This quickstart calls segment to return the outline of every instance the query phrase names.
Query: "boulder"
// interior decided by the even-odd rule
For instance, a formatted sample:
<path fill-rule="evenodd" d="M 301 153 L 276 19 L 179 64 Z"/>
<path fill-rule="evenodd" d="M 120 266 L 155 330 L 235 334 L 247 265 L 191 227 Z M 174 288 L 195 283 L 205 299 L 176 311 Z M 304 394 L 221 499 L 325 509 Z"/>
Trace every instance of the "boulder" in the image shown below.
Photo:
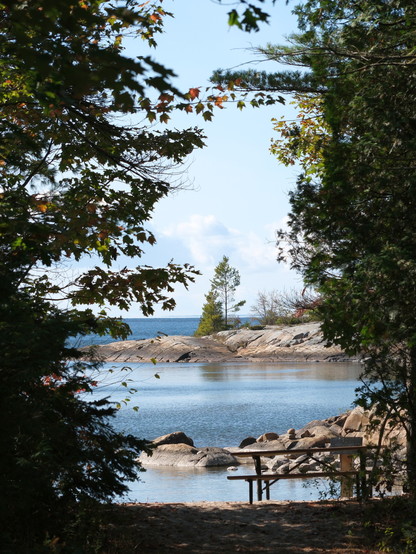
<path fill-rule="evenodd" d="M 239 448 L 243 448 L 254 443 L 256 443 L 256 438 L 252 437 L 248 437 L 244 439 L 243 439 L 239 446 Z"/>
<path fill-rule="evenodd" d="M 346 419 L 343 428 L 344 432 L 362 431 L 368 424 L 369 420 L 368 413 L 364 411 L 363 407 L 357 407 L 352 410 Z"/>
<path fill-rule="evenodd" d="M 184 466 L 193 465 L 190 461 L 192 458 L 198 451 L 195 447 L 184 444 L 164 444 L 159 446 L 153 450 L 151 456 L 144 453 L 140 454 L 139 461 L 145 466 Z"/>
<path fill-rule="evenodd" d="M 192 446 L 184 444 L 162 444 L 153 450 L 152 455 L 141 454 L 139 461 L 145 466 L 166 466 L 189 467 L 210 467 L 238 465 L 238 460 L 225 449 L 212 447 L 198 449 Z"/>
<path fill-rule="evenodd" d="M 199 449 L 192 461 L 196 462 L 195 463 L 195 467 L 216 467 L 233 465 L 237 465 L 238 463 L 237 459 L 225 449 L 214 447 L 207 447 L 205 448 Z"/>
<path fill-rule="evenodd" d="M 190 446 L 194 446 L 193 440 L 189 437 L 182 431 L 178 431 L 161 436 L 157 438 L 152 441 L 153 446 L 157 447 L 166 444 L 185 444 Z"/>
<path fill-rule="evenodd" d="M 268 450 L 281 450 L 286 448 L 281 436 L 278 439 L 274 440 L 259 442 L 247 445 L 244 449 L 246 451 L 255 450 L 259 450 L 263 449 Z"/>
<path fill-rule="evenodd" d="M 280 437 L 279 436 L 277 433 L 271 432 L 270 432 L 262 434 L 258 439 L 257 437 L 257 442 L 264 442 L 269 441 L 276 440 Z"/>

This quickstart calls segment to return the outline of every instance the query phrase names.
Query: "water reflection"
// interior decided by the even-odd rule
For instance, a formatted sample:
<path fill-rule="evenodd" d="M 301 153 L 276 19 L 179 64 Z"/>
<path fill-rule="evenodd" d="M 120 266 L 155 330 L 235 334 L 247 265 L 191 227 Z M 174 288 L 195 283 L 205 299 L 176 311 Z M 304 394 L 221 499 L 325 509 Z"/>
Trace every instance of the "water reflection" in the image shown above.
<path fill-rule="evenodd" d="M 117 417 L 117 426 L 125 431 L 141 437 L 151 439 L 164 434 L 180 430 L 188 434 L 198 446 L 236 446 L 247 436 L 257 436 L 270 431 L 281 433 L 292 427 L 300 428 L 311 420 L 324 418 L 339 414 L 351 407 L 360 369 L 358 364 L 340 364 L 164 364 L 156 367 L 161 379 L 154 379 L 155 368 L 150 364 L 137 365 L 132 374 L 133 384 L 139 391 L 134 401 L 141 407 L 138 413 L 128 409 L 122 409 Z M 125 390 L 108 390 L 116 401 L 125 397 Z"/>
<path fill-rule="evenodd" d="M 361 370 L 361 365 L 358 363 L 311 363 L 291 362 L 289 365 L 287 362 L 273 363 L 268 362 L 262 363 L 257 363 L 247 362 L 245 363 L 216 363 L 194 364 L 200 367 L 202 377 L 206 380 L 215 382 L 233 380 L 241 380 L 254 378 L 261 379 L 286 379 L 290 378 L 301 379 L 324 380 L 330 381 L 337 380 L 358 380 Z"/>
<path fill-rule="evenodd" d="M 130 492 L 124 501 L 141 502 L 190 502 L 213 501 L 248 501 L 248 487 L 245 481 L 231 481 L 227 480 L 228 471 L 224 468 L 187 468 L 161 467 L 159 468 L 149 468 L 146 472 L 141 474 L 140 481 L 135 482 L 130 485 Z M 320 481 L 314 480 L 295 481 L 289 480 L 283 480 L 271 487 L 271 500 L 292 500 L 296 501 L 307 500 L 318 500 L 328 488 L 328 483 L 321 479 Z M 251 471 L 244 466 L 238 471 L 247 475 Z"/>
<path fill-rule="evenodd" d="M 132 372 L 129 376 L 139 392 L 134 400 L 140 407 L 138 412 L 125 408 L 121 409 L 116 418 L 116 426 L 123 431 L 148 439 L 176 431 L 183 431 L 194 440 L 195 446 L 238 446 L 247 435 L 257 437 L 266 432 L 284 433 L 291 427 L 299 429 L 310 421 L 337 415 L 351 408 L 361 368 L 359 364 L 332 363 L 324 364 L 310 363 L 231 363 L 225 364 L 156 364 L 131 364 Z M 144 482 L 134 483 L 130 498 L 139 501 L 176 502 L 210 500 L 248 500 L 247 484 L 226 479 L 227 473 L 225 469 L 153 468 L 141 476 Z M 280 482 L 271 497 L 277 499 L 308 499 L 319 497 L 315 487 L 304 489 L 302 483 Z M 105 393 L 115 400 L 125 398 L 126 390 L 111 384 Z M 156 370 L 161 379 L 153 378 Z"/>

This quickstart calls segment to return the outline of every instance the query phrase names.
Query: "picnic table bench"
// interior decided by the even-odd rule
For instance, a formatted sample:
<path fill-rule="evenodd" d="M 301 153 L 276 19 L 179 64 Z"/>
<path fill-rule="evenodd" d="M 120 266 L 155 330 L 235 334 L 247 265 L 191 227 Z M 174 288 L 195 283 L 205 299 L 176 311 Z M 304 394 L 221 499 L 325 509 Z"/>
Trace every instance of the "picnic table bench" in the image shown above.
<path fill-rule="evenodd" d="M 352 485 L 355 480 L 357 499 L 371 497 L 371 487 L 368 487 L 366 476 L 369 472 L 366 468 L 366 453 L 370 446 L 354 445 L 346 446 L 334 446 L 279 450 L 271 450 L 263 449 L 232 452 L 235 457 L 252 457 L 256 474 L 236 475 L 231 475 L 226 478 L 232 480 L 245 480 L 249 485 L 249 503 L 253 504 L 253 483 L 257 482 L 257 500 L 262 501 L 264 489 L 266 494 L 266 499 L 270 499 L 270 486 L 280 480 L 295 479 L 334 478 L 341 477 L 341 496 L 352 496 Z M 261 458 L 280 456 L 297 456 L 306 455 L 286 473 L 262 473 Z M 336 469 L 327 462 L 316 457 L 317 453 L 326 453 L 340 456 L 340 468 Z M 302 465 L 309 460 L 313 460 L 323 467 L 323 471 L 316 471 L 293 473 L 296 469 L 302 470 Z M 353 456 L 359 456 L 359 468 L 353 468 Z"/>

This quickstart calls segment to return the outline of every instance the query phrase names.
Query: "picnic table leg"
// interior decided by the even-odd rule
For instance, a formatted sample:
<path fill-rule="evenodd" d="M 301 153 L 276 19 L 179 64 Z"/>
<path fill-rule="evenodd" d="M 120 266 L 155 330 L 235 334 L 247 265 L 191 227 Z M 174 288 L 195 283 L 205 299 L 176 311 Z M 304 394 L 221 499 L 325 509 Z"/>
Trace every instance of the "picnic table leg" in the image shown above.
<path fill-rule="evenodd" d="M 254 462 L 256 473 L 256 474 L 260 476 L 261 474 L 261 459 L 260 457 L 256 457 L 254 458 Z M 257 479 L 257 497 L 258 501 L 262 501 L 262 482 L 260 478 L 258 481 Z"/>
<path fill-rule="evenodd" d="M 351 498 L 353 493 L 352 488 L 352 480 L 347 477 L 341 477 L 341 497 Z M 348 454 L 340 454 L 340 471 L 353 471 L 353 456 Z"/>
<path fill-rule="evenodd" d="M 252 504 L 253 504 L 253 481 L 251 480 L 248 481 L 249 485 L 249 503 Z"/>
<path fill-rule="evenodd" d="M 364 500 L 368 499 L 370 495 L 369 494 L 366 477 L 366 455 L 364 451 L 360 451 L 359 453 L 360 467 L 360 471 L 361 491 L 361 495 Z"/>

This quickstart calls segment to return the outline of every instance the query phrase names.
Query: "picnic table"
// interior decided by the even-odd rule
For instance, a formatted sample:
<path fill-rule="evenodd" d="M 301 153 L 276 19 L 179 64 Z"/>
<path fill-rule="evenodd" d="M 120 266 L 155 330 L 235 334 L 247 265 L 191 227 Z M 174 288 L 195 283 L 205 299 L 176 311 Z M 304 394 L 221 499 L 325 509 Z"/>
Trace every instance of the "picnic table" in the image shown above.
<path fill-rule="evenodd" d="M 226 478 L 232 480 L 246 480 L 249 485 L 249 502 L 253 504 L 253 483 L 257 482 L 257 500 L 262 501 L 264 489 L 266 494 L 266 499 L 270 500 L 270 487 L 279 480 L 294 479 L 334 478 L 341 477 L 341 496 L 352 497 L 352 485 L 355 480 L 357 499 L 371 497 L 371 487 L 368 486 L 366 477 L 369 472 L 366 467 L 367 450 L 375 447 L 358 445 L 331 446 L 278 450 L 259 449 L 255 450 L 241 450 L 237 452 L 230 452 L 236 457 L 244 458 L 251 457 L 254 463 L 255 474 L 237 475 L 231 475 Z M 262 473 L 262 466 L 261 459 L 266 457 L 270 458 L 276 456 L 301 457 L 303 458 L 285 473 Z M 339 468 L 335 468 L 329 462 L 315 456 L 319 453 L 326 453 L 339 456 L 340 461 Z M 302 471 L 302 466 L 310 460 L 316 462 L 323 469 L 319 471 Z M 359 468 L 354 467 L 353 460 L 357 455 L 359 459 Z"/>

